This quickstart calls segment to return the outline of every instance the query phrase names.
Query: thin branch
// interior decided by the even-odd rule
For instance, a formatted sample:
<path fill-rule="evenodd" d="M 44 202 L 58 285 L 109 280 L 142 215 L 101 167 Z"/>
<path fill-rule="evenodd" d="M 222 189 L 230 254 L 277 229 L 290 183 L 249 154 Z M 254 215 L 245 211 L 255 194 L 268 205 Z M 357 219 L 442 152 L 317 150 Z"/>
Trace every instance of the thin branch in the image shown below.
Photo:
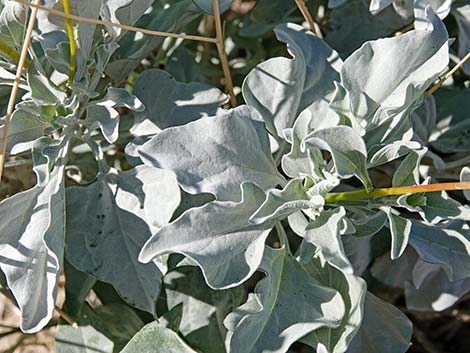
<path fill-rule="evenodd" d="M 98 25 L 120 28 L 127 31 L 133 32 L 137 32 L 150 35 L 156 36 L 178 38 L 189 40 L 216 43 L 218 39 L 201 36 L 191 35 L 157 31 L 145 29 L 118 23 L 107 21 L 90 18 L 83 17 L 65 13 L 61 11 L 41 5 L 36 3 L 32 4 L 25 0 L 14 0 L 14 1 L 40 10 L 45 11 L 57 16 L 72 20 L 78 22 L 88 23 Z"/>
<path fill-rule="evenodd" d="M 70 47 L 70 54 L 69 75 L 68 82 L 69 84 L 73 83 L 75 75 L 76 67 L 76 50 L 77 52 L 76 44 L 74 36 L 73 24 L 71 18 L 66 18 L 66 26 L 69 39 Z M 69 0 L 62 0 L 64 11 L 65 14 L 70 15 L 70 9 Z"/>
<path fill-rule="evenodd" d="M 57 306 L 55 306 L 55 311 L 67 322 L 74 328 L 78 328 L 78 323 L 68 314 L 60 308 Z"/>
<path fill-rule="evenodd" d="M 297 6 L 302 14 L 310 29 L 312 33 L 317 34 L 315 23 L 305 3 L 305 0 L 295 0 L 295 2 Z"/>
<path fill-rule="evenodd" d="M 355 191 L 336 193 L 328 193 L 325 197 L 325 202 L 328 204 L 344 201 L 351 201 L 369 199 L 377 197 L 395 196 L 399 195 L 421 193 L 425 193 L 442 191 L 465 190 L 470 190 L 470 182 L 452 182 L 448 183 L 438 183 L 434 184 L 410 186 L 386 188 L 379 188 L 368 191 L 364 189 Z"/>
<path fill-rule="evenodd" d="M 398 36 L 403 34 L 413 29 L 414 29 L 414 22 L 412 22 L 394 33 L 394 36 Z"/>
<path fill-rule="evenodd" d="M 229 63 L 225 49 L 224 40 L 223 28 L 222 26 L 220 12 L 218 0 L 213 0 L 213 4 L 214 16 L 216 32 L 216 43 L 224 75 L 225 79 L 226 89 L 229 95 L 232 107 L 236 107 L 237 103 L 236 97 L 234 91 L 233 83 L 230 71 Z"/>
<path fill-rule="evenodd" d="M 17 70 L 15 78 L 9 100 L 7 108 L 3 130 L 3 135 L 1 144 L 0 159 L 0 182 L 3 174 L 3 168 L 5 163 L 6 155 L 8 132 L 10 124 L 11 117 L 14 110 L 16 100 L 19 88 L 21 78 L 26 61 L 29 47 L 31 42 L 32 33 L 34 29 L 35 22 L 38 9 L 34 7 L 31 12 L 27 29 L 25 35 L 21 52 L 19 59 Z M 40 0 L 35 0 L 34 4 L 37 5 L 39 4 Z"/>
<path fill-rule="evenodd" d="M 426 96 L 430 96 L 442 86 L 444 82 L 454 74 L 466 61 L 470 59 L 470 52 L 468 52 L 454 67 L 450 70 L 433 86 L 426 92 Z"/>

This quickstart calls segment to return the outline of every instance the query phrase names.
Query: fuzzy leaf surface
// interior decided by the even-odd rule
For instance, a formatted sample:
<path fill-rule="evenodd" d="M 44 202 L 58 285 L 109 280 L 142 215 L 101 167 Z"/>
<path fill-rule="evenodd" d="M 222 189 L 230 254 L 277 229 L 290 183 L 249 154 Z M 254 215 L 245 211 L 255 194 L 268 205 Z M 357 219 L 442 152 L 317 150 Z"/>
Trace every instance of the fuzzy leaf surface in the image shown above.
<path fill-rule="evenodd" d="M 177 175 L 178 181 L 184 190 L 190 193 L 212 193 L 220 200 L 240 200 L 240 183 L 245 182 L 251 182 L 264 189 L 272 188 L 284 181 L 276 169 L 270 152 L 268 137 L 263 123 L 258 120 L 259 116 L 255 110 L 247 106 L 241 106 L 220 116 L 203 118 L 185 125 L 166 129 L 143 145 L 139 151 L 140 156 L 144 163 L 154 167 L 171 170 Z"/>
<path fill-rule="evenodd" d="M 179 203 L 179 189 L 174 175 L 170 172 L 155 169 L 145 166 L 140 166 L 122 173 L 112 169 L 105 175 L 99 175 L 96 181 L 89 185 L 69 187 L 67 191 L 67 235 L 66 254 L 68 261 L 78 269 L 113 285 L 126 301 L 142 310 L 154 313 L 155 302 L 160 288 L 161 273 L 153 263 L 143 264 L 138 261 L 138 255 L 141 248 L 156 229 L 168 222 Z"/>
<path fill-rule="evenodd" d="M 249 298 L 247 302 L 225 318 L 225 325 L 230 330 L 227 342 L 228 350 L 232 353 L 251 353 L 265 351 L 276 353 L 286 352 L 292 343 L 309 333 L 322 327 L 335 327 L 340 324 L 345 311 L 345 307 L 340 295 L 336 290 L 323 286 L 312 276 L 289 254 L 285 248 L 275 250 L 267 247 L 264 261 L 261 268 L 268 275 L 256 285 L 255 292 Z"/>

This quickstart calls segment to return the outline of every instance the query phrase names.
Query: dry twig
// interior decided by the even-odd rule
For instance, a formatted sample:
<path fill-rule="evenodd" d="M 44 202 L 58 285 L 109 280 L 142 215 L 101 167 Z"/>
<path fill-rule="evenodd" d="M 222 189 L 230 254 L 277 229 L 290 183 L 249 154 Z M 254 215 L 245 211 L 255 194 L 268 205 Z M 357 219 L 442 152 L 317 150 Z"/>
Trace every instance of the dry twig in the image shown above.
<path fill-rule="evenodd" d="M 54 15 L 68 19 L 78 22 L 88 23 L 98 25 L 120 28 L 127 31 L 136 32 L 156 36 L 178 38 L 189 40 L 207 42 L 216 43 L 217 39 L 202 36 L 190 35 L 166 32 L 156 31 L 113 22 L 83 17 L 65 13 L 59 10 L 58 10 L 34 3 L 30 3 L 25 0 L 13 0 L 19 3 L 44 11 L 48 12 Z"/>
<path fill-rule="evenodd" d="M 414 27 L 414 22 L 407 25 L 394 33 L 394 36 L 398 36 L 403 34 L 413 29 Z"/>
<path fill-rule="evenodd" d="M 304 0 L 295 0 L 297 6 L 302 14 L 310 29 L 312 33 L 317 34 L 315 23 L 306 5 Z"/>
<path fill-rule="evenodd" d="M 216 32 L 216 43 L 224 75 L 225 79 L 226 89 L 229 95 L 231 104 L 234 108 L 237 104 L 236 97 L 234 91 L 233 83 L 230 71 L 229 63 L 225 49 L 224 40 L 223 30 L 221 21 L 219 5 L 218 0 L 213 0 L 213 4 L 214 16 Z"/>
<path fill-rule="evenodd" d="M 78 328 L 78 323 L 68 314 L 60 308 L 57 306 L 55 306 L 55 311 L 68 323 L 74 328 Z"/>
<path fill-rule="evenodd" d="M 470 52 L 468 52 L 454 67 L 450 70 L 433 86 L 426 92 L 426 96 L 430 96 L 442 86 L 444 82 L 454 74 L 466 61 L 470 59 Z"/>
<path fill-rule="evenodd" d="M 6 155 L 8 131 L 9 129 L 11 117 L 14 110 L 16 99 L 18 92 L 21 78 L 23 71 L 24 66 L 26 62 L 28 51 L 31 41 L 32 32 L 34 28 L 38 8 L 33 8 L 30 16 L 28 26 L 26 31 L 20 56 L 18 64 L 15 78 L 9 100 L 7 108 L 3 130 L 3 134 L 1 146 L 0 157 L 0 182 L 3 174 L 3 168 L 5 163 Z M 35 0 L 34 5 L 39 5 L 40 0 Z"/>

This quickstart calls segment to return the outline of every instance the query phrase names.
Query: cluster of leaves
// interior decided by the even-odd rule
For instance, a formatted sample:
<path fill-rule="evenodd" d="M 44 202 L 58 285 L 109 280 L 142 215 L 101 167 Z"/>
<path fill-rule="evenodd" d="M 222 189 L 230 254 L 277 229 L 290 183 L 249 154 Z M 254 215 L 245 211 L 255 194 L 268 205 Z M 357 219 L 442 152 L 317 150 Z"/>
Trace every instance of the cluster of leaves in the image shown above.
<path fill-rule="evenodd" d="M 356 199 L 347 192 L 364 188 L 364 194 L 379 186 L 404 187 L 454 179 L 470 180 L 468 97 L 470 89 L 462 74 L 431 97 L 425 91 L 448 69 L 449 61 L 470 51 L 470 3 L 463 1 L 330 1 L 326 15 L 321 3 L 311 6 L 327 36 L 323 39 L 293 22 L 302 22 L 293 0 L 258 1 L 255 8 L 227 23 L 227 45 L 236 82 L 246 75 L 241 90 L 245 104 L 227 110 L 228 97 L 218 88 L 222 71 L 214 63 L 214 48 L 76 22 L 73 35 L 78 47 L 75 77 L 69 83 L 70 42 L 63 19 L 44 12 L 40 14 L 21 90 L 8 133 L 7 148 L 12 163 L 32 163 L 36 179 L 35 185 L 0 202 L 0 267 L 5 277 L 2 290 L 12 295 L 22 313 L 21 329 L 27 333 L 40 331 L 52 318 L 61 272 L 66 274 L 66 311 L 79 323 L 79 329 L 61 323 L 57 335 L 57 352 L 80 352 L 98 349 L 102 352 L 294 352 L 293 343 L 301 342 L 317 353 L 404 352 L 409 348 L 413 326 L 403 313 L 367 290 L 377 282 L 404 289 L 407 307 L 414 310 L 443 310 L 455 304 L 470 288 L 470 210 L 462 194 L 449 195 L 444 191 Z M 212 11 L 211 0 L 70 0 L 72 14 L 169 32 L 196 32 Z M 3 1 L 0 18 L 0 77 L 2 100 L 7 98 L 18 59 L 11 54 L 22 47 L 28 8 L 12 0 Z M 412 21 L 416 29 L 395 37 L 389 35 Z M 47 0 L 45 5 L 62 10 L 62 2 Z M 219 1 L 222 12 L 231 8 L 231 0 Z M 449 40 L 450 31 L 456 32 L 457 44 Z M 279 44 L 271 37 L 273 28 Z"/>

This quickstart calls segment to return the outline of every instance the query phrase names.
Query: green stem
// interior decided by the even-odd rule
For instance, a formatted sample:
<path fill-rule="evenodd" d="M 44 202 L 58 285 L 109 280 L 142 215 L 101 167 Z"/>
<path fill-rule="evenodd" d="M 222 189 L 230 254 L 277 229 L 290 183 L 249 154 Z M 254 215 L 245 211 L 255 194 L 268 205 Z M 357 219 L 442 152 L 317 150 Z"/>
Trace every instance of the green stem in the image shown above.
<path fill-rule="evenodd" d="M 75 75 L 76 69 L 76 53 L 77 49 L 75 40 L 72 20 L 70 18 L 66 18 L 66 27 L 69 39 L 70 45 L 70 58 L 69 75 L 68 82 L 69 84 L 73 83 Z M 69 0 L 62 0 L 64 11 L 65 14 L 70 15 L 70 9 Z"/>
<path fill-rule="evenodd" d="M 470 190 L 470 182 L 453 182 L 449 183 L 439 183 L 426 185 L 406 186 L 402 187 L 382 188 L 372 189 L 370 192 L 364 189 L 350 192 L 330 193 L 325 196 L 325 202 L 328 204 L 332 204 L 344 201 L 351 201 L 365 199 L 369 199 L 377 197 L 381 197 L 398 195 L 444 191 L 461 190 Z"/>
<path fill-rule="evenodd" d="M 281 246 L 285 246 L 288 251 L 290 251 L 290 247 L 287 234 L 285 231 L 284 227 L 282 226 L 281 222 L 276 222 L 276 223 L 275 227 L 278 234 L 279 239 Z"/>
<path fill-rule="evenodd" d="M 1 40 L 0 41 L 0 53 L 4 55 L 13 61 L 17 64 L 18 64 L 20 58 L 20 54 L 13 48 Z M 24 66 L 26 68 L 28 68 L 29 64 L 29 60 L 26 60 Z"/>

